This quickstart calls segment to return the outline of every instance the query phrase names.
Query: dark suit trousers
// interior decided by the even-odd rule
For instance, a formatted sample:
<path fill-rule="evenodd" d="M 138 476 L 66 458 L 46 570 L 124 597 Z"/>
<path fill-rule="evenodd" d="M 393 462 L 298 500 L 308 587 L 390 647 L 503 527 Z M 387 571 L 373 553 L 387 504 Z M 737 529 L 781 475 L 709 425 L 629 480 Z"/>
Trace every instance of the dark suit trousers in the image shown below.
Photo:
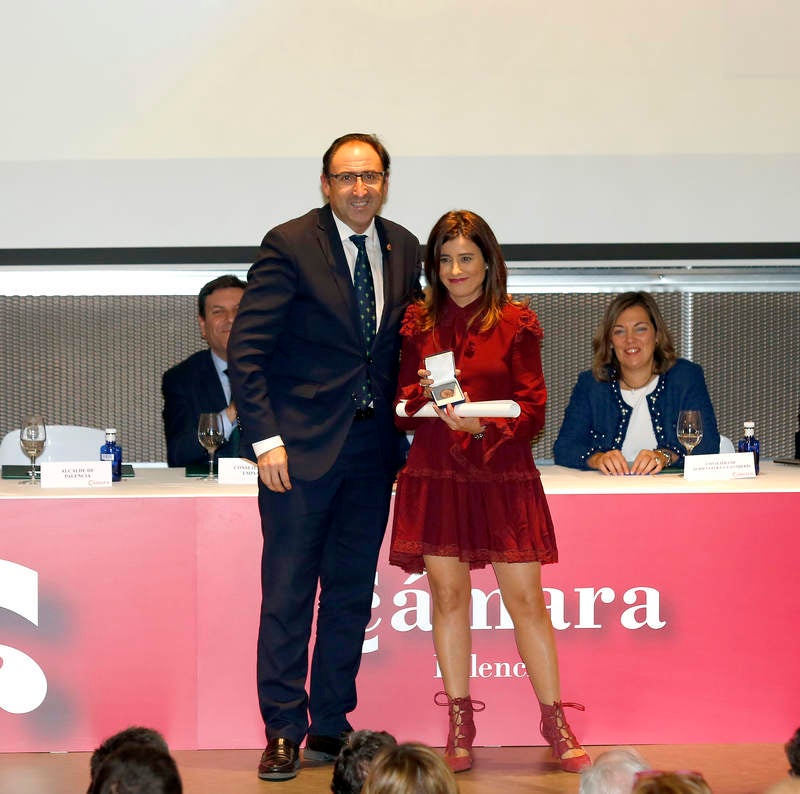
<path fill-rule="evenodd" d="M 360 664 L 364 633 L 370 619 L 377 558 L 387 522 L 392 481 L 376 463 L 381 459 L 375 418 L 354 423 L 339 458 L 329 472 L 314 482 L 292 479 L 292 490 L 278 495 L 259 485 L 259 504 L 264 542 L 262 556 L 262 601 L 258 647 L 258 694 L 267 737 L 284 737 L 300 743 L 306 734 L 335 736 L 351 728 L 346 716 L 357 704 L 355 680 Z M 308 667 L 308 649 L 318 582 L 320 593 L 309 693 L 305 689 Z"/>

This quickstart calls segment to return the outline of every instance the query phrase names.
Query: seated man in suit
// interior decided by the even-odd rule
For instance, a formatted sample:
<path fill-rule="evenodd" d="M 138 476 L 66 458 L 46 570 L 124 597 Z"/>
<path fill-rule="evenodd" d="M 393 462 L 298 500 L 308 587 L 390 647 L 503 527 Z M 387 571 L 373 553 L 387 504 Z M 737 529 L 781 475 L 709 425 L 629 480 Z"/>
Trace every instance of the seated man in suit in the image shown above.
<path fill-rule="evenodd" d="M 246 284 L 234 275 L 223 275 L 206 284 L 198 294 L 198 321 L 202 338 L 208 342 L 208 349 L 194 353 L 185 360 L 168 370 L 163 376 L 162 389 L 164 400 L 163 417 L 167 448 L 167 463 L 171 467 L 208 463 L 208 454 L 198 441 L 197 429 L 200 413 L 219 412 L 223 422 L 225 442 L 218 452 L 218 457 L 238 457 L 238 441 L 237 410 L 231 399 L 230 385 L 227 374 L 227 347 L 228 339 Z"/>

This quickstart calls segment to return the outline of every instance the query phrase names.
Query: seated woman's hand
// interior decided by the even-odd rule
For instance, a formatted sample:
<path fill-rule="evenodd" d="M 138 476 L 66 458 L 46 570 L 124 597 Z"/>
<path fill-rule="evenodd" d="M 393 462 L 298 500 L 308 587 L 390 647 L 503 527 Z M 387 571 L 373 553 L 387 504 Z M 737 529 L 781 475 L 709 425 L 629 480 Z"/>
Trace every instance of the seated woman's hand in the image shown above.
<path fill-rule="evenodd" d="M 588 465 L 604 474 L 613 475 L 643 475 L 656 474 L 662 470 L 666 462 L 664 456 L 655 450 L 644 449 L 639 452 L 632 464 L 628 464 L 620 450 L 616 449 L 594 454 L 587 461 Z"/>
<path fill-rule="evenodd" d="M 641 474 L 655 474 L 661 471 L 665 464 L 665 460 L 664 456 L 655 450 L 647 449 L 642 449 L 637 455 L 630 468 L 630 473 L 638 475 Z"/>
<path fill-rule="evenodd" d="M 626 475 L 631 473 L 627 462 L 620 449 L 613 449 L 605 452 L 600 452 L 592 454 L 587 461 L 589 467 L 597 470 L 606 475 Z"/>

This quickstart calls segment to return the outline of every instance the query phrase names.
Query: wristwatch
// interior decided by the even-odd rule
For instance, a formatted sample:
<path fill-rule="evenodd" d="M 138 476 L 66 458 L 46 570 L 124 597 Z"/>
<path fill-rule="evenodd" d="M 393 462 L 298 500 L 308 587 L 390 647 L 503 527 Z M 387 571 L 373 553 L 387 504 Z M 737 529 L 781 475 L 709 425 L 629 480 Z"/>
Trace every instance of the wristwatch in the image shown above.
<path fill-rule="evenodd" d="M 671 465 L 672 459 L 672 455 L 667 449 L 657 448 L 653 451 L 661 456 L 664 462 L 664 466 L 665 468 Z"/>

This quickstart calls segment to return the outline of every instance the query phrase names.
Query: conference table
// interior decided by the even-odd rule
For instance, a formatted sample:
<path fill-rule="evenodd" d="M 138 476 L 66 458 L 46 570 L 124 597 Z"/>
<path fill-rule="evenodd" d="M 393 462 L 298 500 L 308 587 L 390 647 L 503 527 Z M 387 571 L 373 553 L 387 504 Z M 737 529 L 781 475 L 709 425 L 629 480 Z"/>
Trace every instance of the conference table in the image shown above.
<path fill-rule="evenodd" d="M 138 723 L 162 729 L 174 749 L 263 747 L 263 729 L 255 697 L 255 647 L 260 601 L 259 579 L 261 539 L 254 485 L 223 485 L 186 478 L 182 469 L 136 468 L 134 477 L 101 489 L 46 489 L 0 480 L 0 751 L 88 750 L 118 728 Z M 559 650 L 563 700 L 584 703 L 587 711 L 567 714 L 585 744 L 783 742 L 795 730 L 800 709 L 797 567 L 800 556 L 800 468 L 764 461 L 757 479 L 693 482 L 677 474 L 615 478 L 545 464 L 540 470 L 557 531 L 560 562 L 543 568 L 543 581 Z M 431 610 L 426 578 L 388 566 L 385 541 L 375 581 L 372 620 L 365 637 L 354 726 L 389 730 L 401 739 L 443 744 L 447 715 L 432 702 L 442 683 L 431 641 Z M 535 698 L 515 648 L 512 628 L 490 568 L 473 573 L 471 691 L 487 704 L 478 727 L 480 745 L 541 745 Z"/>

